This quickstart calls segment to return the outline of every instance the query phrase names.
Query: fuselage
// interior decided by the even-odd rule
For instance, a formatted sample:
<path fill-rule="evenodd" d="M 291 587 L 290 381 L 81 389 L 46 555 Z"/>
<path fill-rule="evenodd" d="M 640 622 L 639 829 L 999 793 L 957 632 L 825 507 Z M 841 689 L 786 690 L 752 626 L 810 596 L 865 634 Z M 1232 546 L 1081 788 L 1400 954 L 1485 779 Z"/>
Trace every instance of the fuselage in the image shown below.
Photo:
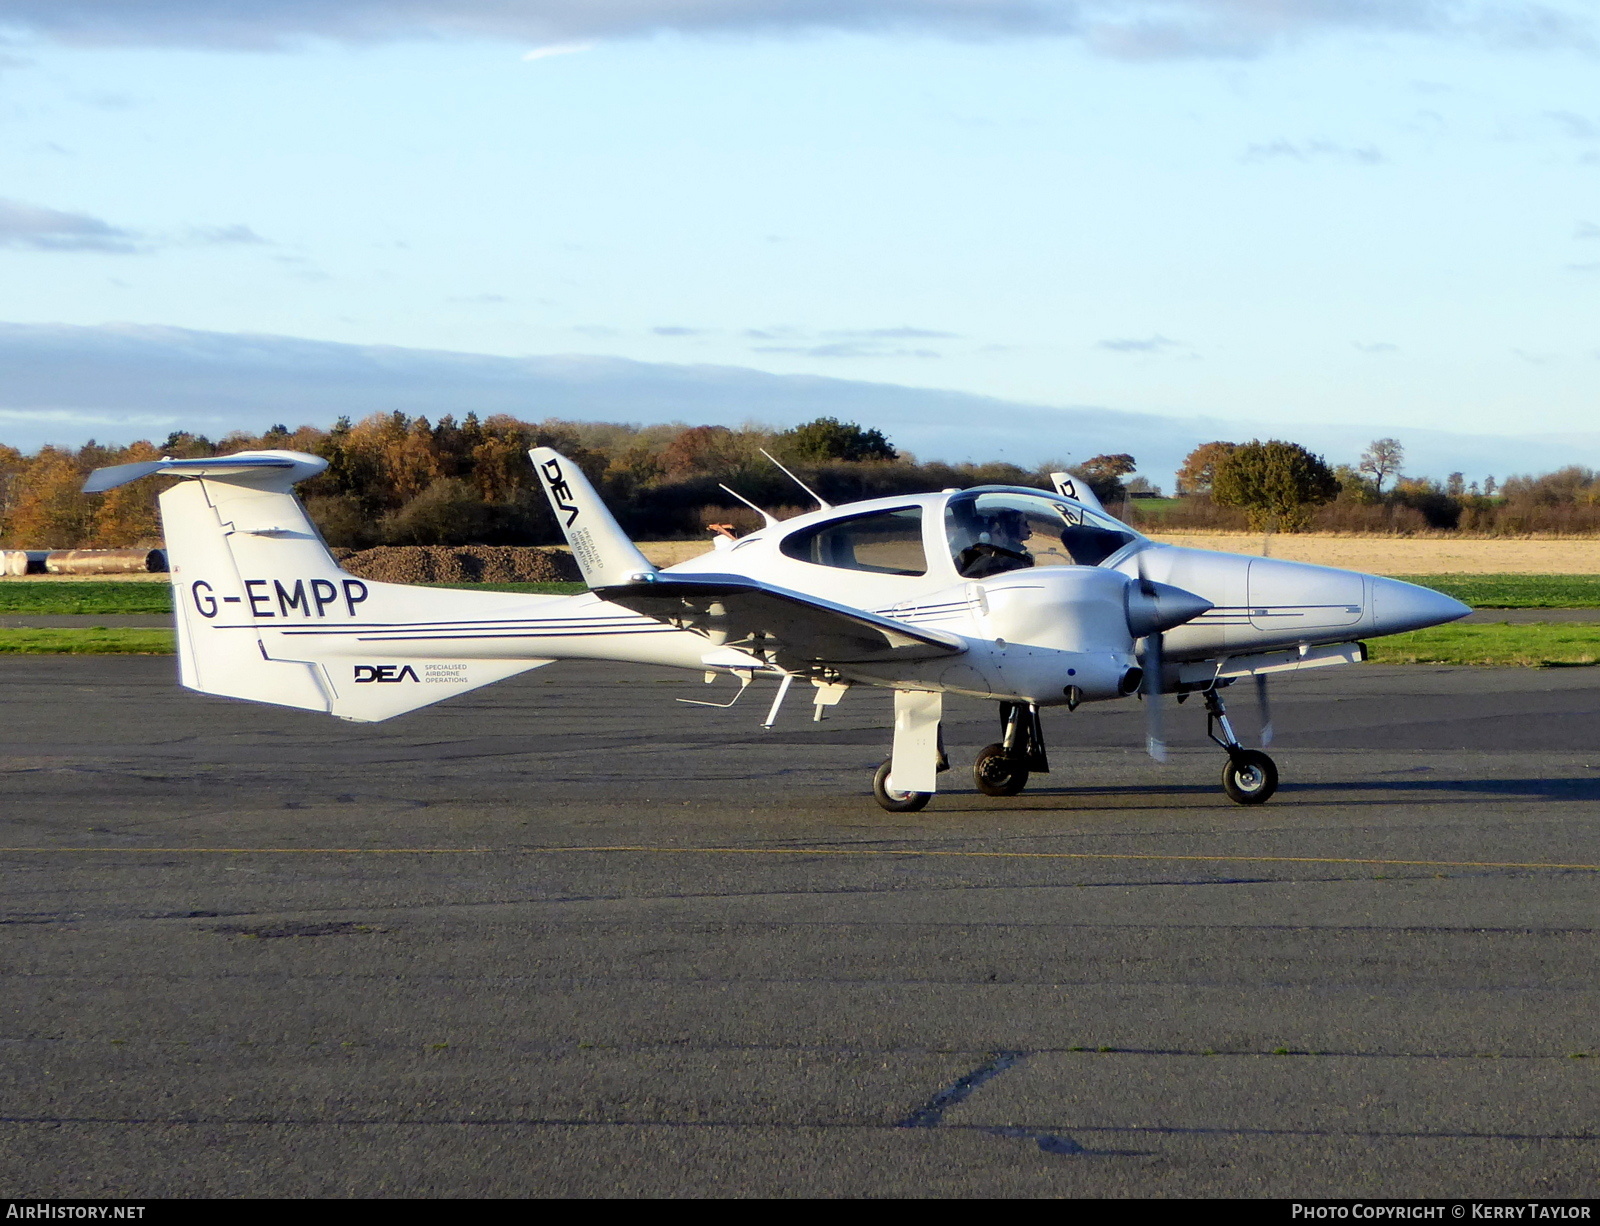
<path fill-rule="evenodd" d="M 847 663 L 815 671 L 812 678 L 1046 704 L 1110 699 L 1132 693 L 1143 658 L 1129 606 L 1141 578 L 1191 593 L 1213 606 L 1164 635 L 1167 661 L 1206 661 L 1352 641 L 1452 620 L 1469 610 L 1449 597 L 1399 581 L 1325 567 L 1159 544 L 1082 503 L 1034 489 L 982 487 L 878 499 L 818 511 L 772 525 L 663 572 L 668 575 L 735 575 L 822 602 L 957 636 L 966 648 L 936 659 Z M 361 718 L 381 718 L 389 708 L 369 695 L 389 693 L 400 710 L 416 705 L 411 687 L 366 684 L 413 677 L 437 697 L 554 659 L 596 659 L 730 672 L 773 671 L 760 656 L 586 594 L 553 598 L 427 589 L 356 580 L 337 571 L 296 504 L 284 495 L 229 494 L 226 546 L 197 486 L 163 495 L 178 564 L 173 577 L 180 605 L 186 682 L 211 692 L 248 694 L 228 679 L 252 660 L 313 662 L 339 691 L 359 695 Z M 238 649 L 208 657 L 199 644 L 234 642 Z"/>

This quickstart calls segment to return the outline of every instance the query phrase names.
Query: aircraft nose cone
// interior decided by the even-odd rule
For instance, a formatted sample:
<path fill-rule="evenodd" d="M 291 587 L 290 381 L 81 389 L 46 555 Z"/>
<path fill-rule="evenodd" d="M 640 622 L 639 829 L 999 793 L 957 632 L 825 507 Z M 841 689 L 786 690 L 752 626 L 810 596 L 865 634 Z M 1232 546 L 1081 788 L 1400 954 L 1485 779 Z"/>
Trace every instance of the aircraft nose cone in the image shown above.
<path fill-rule="evenodd" d="M 1374 612 L 1374 631 L 1379 634 L 1388 634 L 1423 628 L 1456 620 L 1472 612 L 1468 605 L 1437 591 L 1392 579 L 1373 577 L 1371 581 Z"/>
<path fill-rule="evenodd" d="M 1162 583 L 1134 580 L 1127 586 L 1127 621 L 1133 637 L 1138 638 L 1172 629 L 1215 607 L 1213 603 L 1190 591 Z"/>

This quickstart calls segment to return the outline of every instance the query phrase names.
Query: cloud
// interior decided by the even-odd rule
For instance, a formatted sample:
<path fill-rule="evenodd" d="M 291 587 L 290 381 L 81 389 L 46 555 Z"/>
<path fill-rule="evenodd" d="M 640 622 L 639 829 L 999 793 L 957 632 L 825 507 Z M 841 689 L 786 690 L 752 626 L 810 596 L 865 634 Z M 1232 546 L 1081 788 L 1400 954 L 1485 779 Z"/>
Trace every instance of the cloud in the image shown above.
<path fill-rule="evenodd" d="M 544 46 L 527 51 L 522 55 L 521 60 L 530 62 L 558 56 L 585 52 L 593 48 L 593 43 L 569 43 Z"/>
<path fill-rule="evenodd" d="M 1317 157 L 1332 158 L 1370 165 L 1385 161 L 1381 152 L 1372 146 L 1350 147 L 1322 139 L 1314 139 L 1296 144 L 1280 138 L 1269 143 L 1250 145 L 1242 159 L 1247 162 L 1263 162 L 1283 158 L 1304 162 Z"/>
<path fill-rule="evenodd" d="M 1593 46 L 1593 21 L 1578 0 L 1168 0 L 739 0 L 362 0 L 0 0 L 0 27 L 75 44 L 149 44 L 259 50 L 290 48 L 317 39 L 353 42 L 450 37 L 497 38 L 538 44 L 525 59 L 578 51 L 596 40 L 678 33 L 781 34 L 822 30 L 929 33 L 965 37 L 1073 36 L 1101 54 L 1128 59 L 1251 57 L 1318 34 L 1348 31 L 1467 38 L 1506 48 Z"/>
<path fill-rule="evenodd" d="M 751 347 L 751 353 L 787 354 L 826 359 L 850 359 L 908 357 L 934 360 L 944 355 L 929 347 L 905 346 L 901 342 L 923 340 L 958 339 L 960 334 L 911 326 L 896 326 L 864 329 L 832 329 L 814 333 L 791 327 L 773 327 L 744 330 L 745 339 L 775 342 Z"/>
<path fill-rule="evenodd" d="M 1357 342 L 1351 344 L 1360 352 L 1371 354 L 1383 354 L 1397 352 L 1399 347 L 1393 343 L 1385 342 L 1373 342 L 1369 343 Z"/>
<path fill-rule="evenodd" d="M 878 344 L 847 342 L 829 342 L 815 345 L 784 346 L 772 345 L 752 347 L 752 353 L 789 354 L 817 358 L 865 358 L 910 357 L 929 359 L 936 359 L 944 356 L 935 350 L 921 348 L 887 347 Z"/>
<path fill-rule="evenodd" d="M 1571 139 L 1583 142 L 1593 142 L 1600 139 L 1600 126 L 1585 116 L 1569 111 L 1546 111 L 1543 116 L 1556 127 L 1561 134 Z"/>
<path fill-rule="evenodd" d="M 253 231 L 250 227 L 240 224 L 217 227 L 190 227 L 183 232 L 185 241 L 192 244 L 203 245 L 271 245 L 269 241 Z"/>
<path fill-rule="evenodd" d="M 1158 353 L 1178 346 L 1182 343 L 1158 334 L 1146 339 L 1128 338 L 1113 338 L 1101 340 L 1095 347 L 1113 352 L 1132 353 Z"/>
<path fill-rule="evenodd" d="M 709 330 L 698 328 L 674 325 L 652 327 L 653 334 L 664 337 L 693 337 L 705 335 Z"/>
<path fill-rule="evenodd" d="M 55 252 L 89 252 L 121 254 L 148 252 L 161 247 L 267 244 L 266 240 L 245 225 L 214 227 L 190 227 L 172 236 L 148 234 L 121 228 L 86 214 L 72 213 L 0 197 L 0 247 Z"/>
<path fill-rule="evenodd" d="M 1600 239 L 1600 225 L 1586 221 L 1580 221 L 1576 223 L 1574 233 L 1572 237 L 1577 240 L 1583 240 Z"/>
<path fill-rule="evenodd" d="M 0 197 L 0 246 L 44 251 L 71 252 L 89 251 L 119 253 L 131 253 L 140 249 L 137 235 L 85 214 L 70 213 Z"/>

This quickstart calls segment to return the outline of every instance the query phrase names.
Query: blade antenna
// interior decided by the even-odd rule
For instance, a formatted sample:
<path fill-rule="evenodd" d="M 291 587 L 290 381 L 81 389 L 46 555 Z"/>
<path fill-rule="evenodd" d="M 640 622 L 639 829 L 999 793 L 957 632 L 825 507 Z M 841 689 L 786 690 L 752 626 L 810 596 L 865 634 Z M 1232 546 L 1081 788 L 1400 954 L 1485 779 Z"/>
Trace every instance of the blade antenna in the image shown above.
<path fill-rule="evenodd" d="M 770 461 L 798 485 L 813 499 L 818 503 L 819 509 L 824 511 L 833 509 L 833 505 L 825 500 L 807 485 L 793 472 L 762 447 L 759 452 Z"/>
<path fill-rule="evenodd" d="M 1147 751 L 1156 762 L 1164 763 L 1169 759 L 1163 733 L 1163 711 L 1161 701 L 1164 679 L 1164 635 L 1159 631 L 1146 636 L 1140 691 L 1145 704 Z M 1141 591 L 1149 597 L 1154 594 L 1144 570 L 1142 551 L 1136 558 Z"/>
<path fill-rule="evenodd" d="M 765 527 L 777 526 L 781 521 L 765 510 L 727 485 L 719 482 L 719 487 L 755 511 L 763 517 Z"/>
<path fill-rule="evenodd" d="M 1270 747 L 1274 736 L 1274 728 L 1269 696 L 1268 678 L 1259 672 L 1255 677 L 1255 681 L 1260 720 L 1260 740 L 1263 748 Z"/>

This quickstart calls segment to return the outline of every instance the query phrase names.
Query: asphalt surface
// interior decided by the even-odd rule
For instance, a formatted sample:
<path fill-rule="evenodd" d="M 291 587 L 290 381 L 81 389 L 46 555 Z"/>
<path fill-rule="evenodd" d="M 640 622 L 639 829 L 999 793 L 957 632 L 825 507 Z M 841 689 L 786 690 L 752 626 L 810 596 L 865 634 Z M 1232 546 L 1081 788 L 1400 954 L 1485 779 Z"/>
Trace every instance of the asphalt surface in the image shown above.
<path fill-rule="evenodd" d="M 887 746 L 887 695 L 855 692 L 819 727 L 796 700 L 773 733 L 758 729 L 765 693 L 727 711 L 679 706 L 699 679 L 605 665 L 557 665 L 383 725 L 358 725 L 181 691 L 169 657 L 0 657 L 4 957 L 0 962 L 0 1183 L 11 1196 L 363 1195 L 1355 1195 L 1594 1196 L 1600 1189 L 1600 873 L 1600 671 L 1354 666 L 1275 686 L 1281 793 L 1259 809 L 1227 802 L 1197 702 L 1168 711 L 1180 747 L 1164 769 L 1142 755 L 1136 702 L 1046 714 L 1055 771 L 1010 801 L 975 794 L 969 762 L 994 735 L 992 706 L 950 704 L 951 787 L 920 814 L 886 815 L 871 802 L 868 778 Z M 1255 729 L 1252 700 L 1236 701 L 1241 733 Z"/>

